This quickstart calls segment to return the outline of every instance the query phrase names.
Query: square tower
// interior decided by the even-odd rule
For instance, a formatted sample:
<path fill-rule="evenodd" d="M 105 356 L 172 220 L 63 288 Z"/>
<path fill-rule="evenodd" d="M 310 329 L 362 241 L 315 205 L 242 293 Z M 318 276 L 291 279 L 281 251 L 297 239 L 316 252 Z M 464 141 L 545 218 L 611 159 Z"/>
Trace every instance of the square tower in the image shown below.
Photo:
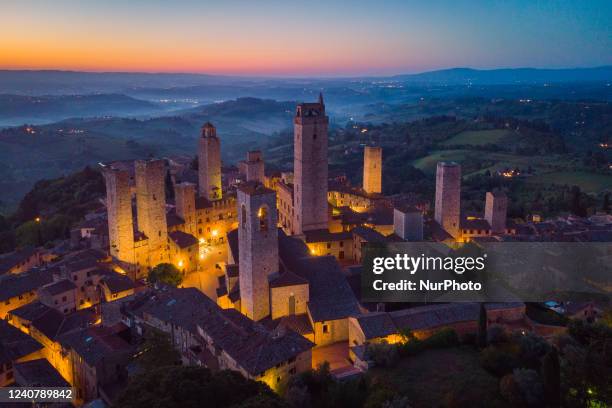
<path fill-rule="evenodd" d="M 460 199 L 461 177 L 461 166 L 453 162 L 440 162 L 437 164 L 436 181 L 435 208 L 435 219 L 442 227 L 446 231 L 454 238 L 459 238 L 460 232 Z"/>
<path fill-rule="evenodd" d="M 148 266 L 153 267 L 160 263 L 168 261 L 168 242 L 166 212 L 165 187 L 165 164 L 164 160 L 137 160 L 135 164 L 136 192 L 138 230 L 145 234 L 148 240 Z"/>
<path fill-rule="evenodd" d="M 196 234 L 196 220 L 195 197 L 195 187 L 194 183 L 184 182 L 175 185 L 175 192 L 176 214 L 184 220 L 185 224 L 185 232 L 195 236 Z"/>
<path fill-rule="evenodd" d="M 419 210 L 413 207 L 405 206 L 399 206 L 394 208 L 394 233 L 401 238 L 407 241 L 423 241 L 423 213 Z"/>
<path fill-rule="evenodd" d="M 239 186 L 237 193 L 238 212 L 239 272 L 239 282 L 241 302 L 241 312 L 252 320 L 258 321 L 270 315 L 270 300 L 269 279 L 270 275 L 278 272 L 279 268 L 277 215 L 275 191 L 264 187 L 261 183 L 250 182 Z"/>
<path fill-rule="evenodd" d="M 247 181 L 253 181 L 261 183 L 264 183 L 264 163 L 261 151 L 257 150 L 258 151 L 251 151 L 247 152 L 247 159 L 240 163 L 240 167 L 241 171 L 244 175 Z"/>
<path fill-rule="evenodd" d="M 110 167 L 105 167 L 103 171 L 106 185 L 106 199 L 110 249 L 111 256 L 118 260 L 130 263 L 134 263 L 134 234 L 132 210 L 132 204 L 129 180 L 129 173 L 124 170 L 114 169 Z"/>
<path fill-rule="evenodd" d="M 297 107 L 294 124 L 294 226 L 296 234 L 301 234 L 305 231 L 328 228 L 328 202 L 327 198 L 328 176 L 328 118 L 325 112 L 325 106 L 321 94 L 317 103 L 301 103 Z"/>
<path fill-rule="evenodd" d="M 382 147 L 376 147 L 366 146 L 364 150 L 363 186 L 363 190 L 367 193 L 382 193 Z"/>
<path fill-rule="evenodd" d="M 222 193 L 221 164 L 220 141 L 216 132 L 216 128 L 208 121 L 202 128 L 201 137 L 199 138 L 198 155 L 198 170 L 199 196 L 212 201 L 222 199 Z"/>
<path fill-rule="evenodd" d="M 485 218 L 488 222 L 491 228 L 491 232 L 495 234 L 501 234 L 505 233 L 506 229 L 507 205 L 507 197 L 503 191 L 495 190 L 492 192 L 486 192 L 485 213 Z"/>

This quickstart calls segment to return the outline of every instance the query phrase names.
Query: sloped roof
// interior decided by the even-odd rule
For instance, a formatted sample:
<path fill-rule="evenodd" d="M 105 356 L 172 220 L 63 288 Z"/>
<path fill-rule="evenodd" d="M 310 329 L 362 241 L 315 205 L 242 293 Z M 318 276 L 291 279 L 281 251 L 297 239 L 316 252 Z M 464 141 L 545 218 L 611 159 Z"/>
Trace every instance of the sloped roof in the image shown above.
<path fill-rule="evenodd" d="M 4 320 L 0 320 L 0 364 L 4 364 L 16 361 L 18 359 L 26 356 L 43 348 L 41 344 L 20 330 L 14 327 Z"/>
<path fill-rule="evenodd" d="M 181 248 L 187 248 L 192 246 L 198 244 L 198 239 L 192 235 L 181 231 L 174 231 L 167 234 L 172 240 L 175 244 Z"/>
<path fill-rule="evenodd" d="M 37 386 L 54 387 L 70 387 L 69 383 L 63 379 L 59 373 L 55 369 L 46 359 L 37 359 L 19 363 L 14 365 L 15 376 L 20 378 L 24 383 L 18 384 L 21 386 L 29 386 L 33 387 Z"/>
<path fill-rule="evenodd" d="M 364 334 L 366 339 L 371 339 L 381 337 L 385 337 L 391 334 L 397 333 L 398 330 L 389 313 L 383 312 L 378 312 L 374 313 L 369 313 L 356 317 L 359 325 Z"/>
<path fill-rule="evenodd" d="M 124 340 L 110 327 L 97 326 L 82 329 L 74 330 L 61 335 L 58 340 L 64 347 L 68 347 L 72 349 L 92 367 L 96 365 L 102 358 L 113 356 L 121 352 L 129 352 L 134 348 Z"/>
<path fill-rule="evenodd" d="M 302 258 L 296 265 L 294 272 L 305 279 L 309 282 L 309 296 L 308 309 L 314 321 L 324 321 L 341 319 L 359 314 L 360 312 L 358 303 L 336 259 L 332 256 L 323 256 L 319 257 Z"/>
<path fill-rule="evenodd" d="M 55 296 L 68 291 L 72 291 L 77 288 L 75 284 L 71 281 L 67 279 L 63 279 L 43 286 L 40 290 L 44 291 L 48 293 L 52 296 Z"/>
<path fill-rule="evenodd" d="M 39 270 L 35 269 L 22 273 L 5 275 L 0 277 L 0 301 L 4 301 L 9 299 L 35 290 L 53 281 L 53 278 L 51 270 Z"/>
<path fill-rule="evenodd" d="M 38 301 L 23 306 L 8 313 L 30 322 L 31 326 L 35 328 L 51 340 L 55 340 L 59 335 L 75 329 L 91 326 L 97 321 L 97 317 L 94 308 L 84 309 L 66 315 L 55 309 L 45 305 Z"/>
<path fill-rule="evenodd" d="M 314 344 L 299 334 L 287 328 L 280 328 L 270 331 L 262 324 L 254 322 L 234 309 L 223 309 L 217 308 L 215 312 L 202 318 L 198 325 L 202 332 L 211 338 L 214 344 L 224 351 L 249 373 L 255 376 L 260 374 L 280 363 L 296 356 L 312 348 Z"/>

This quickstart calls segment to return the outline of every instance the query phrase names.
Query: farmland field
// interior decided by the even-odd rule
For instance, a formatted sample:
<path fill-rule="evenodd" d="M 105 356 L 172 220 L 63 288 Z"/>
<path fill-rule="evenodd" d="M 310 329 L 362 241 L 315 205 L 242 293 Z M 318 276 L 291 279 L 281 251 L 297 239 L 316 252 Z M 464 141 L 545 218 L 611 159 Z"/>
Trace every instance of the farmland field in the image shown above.
<path fill-rule="evenodd" d="M 489 130 L 473 130 L 461 132 L 440 144 L 447 146 L 456 145 L 471 145 L 478 146 L 476 145 L 494 144 L 498 143 L 514 134 L 514 131 L 503 129 L 493 129 Z"/>
<path fill-rule="evenodd" d="M 612 176 L 610 175 L 591 173 L 583 171 L 572 172 L 570 171 L 559 171 L 539 175 L 529 178 L 527 182 L 541 184 L 572 185 L 578 185 L 583 191 L 590 192 L 597 192 L 608 189 L 612 189 Z"/>

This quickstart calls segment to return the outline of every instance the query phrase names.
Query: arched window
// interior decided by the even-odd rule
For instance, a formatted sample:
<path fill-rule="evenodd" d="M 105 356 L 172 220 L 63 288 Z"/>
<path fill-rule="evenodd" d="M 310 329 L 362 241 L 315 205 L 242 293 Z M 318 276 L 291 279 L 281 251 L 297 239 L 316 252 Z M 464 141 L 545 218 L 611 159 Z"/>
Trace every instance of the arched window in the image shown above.
<path fill-rule="evenodd" d="M 262 231 L 267 231 L 269 226 L 269 219 L 267 206 L 264 206 L 260 207 L 257 214 L 259 221 L 259 230 Z"/>
<path fill-rule="evenodd" d="M 246 229 L 247 219 L 246 208 L 244 204 L 241 207 L 241 218 L 242 228 L 245 229 Z"/>

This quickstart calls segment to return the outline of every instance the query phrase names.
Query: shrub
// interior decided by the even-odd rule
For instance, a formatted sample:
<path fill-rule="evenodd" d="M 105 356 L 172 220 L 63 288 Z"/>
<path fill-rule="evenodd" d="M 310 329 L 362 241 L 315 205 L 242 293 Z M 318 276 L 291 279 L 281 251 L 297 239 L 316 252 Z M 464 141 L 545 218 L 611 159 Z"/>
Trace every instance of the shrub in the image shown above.
<path fill-rule="evenodd" d="M 500 393 L 504 399 L 510 403 L 514 406 L 523 406 L 525 403 L 520 389 L 514 378 L 513 374 L 507 374 L 501 378 L 500 383 Z"/>
<path fill-rule="evenodd" d="M 520 357 L 522 366 L 539 370 L 541 358 L 549 352 L 551 347 L 544 339 L 531 333 L 527 333 L 526 335 L 518 335 L 518 343 L 520 350 Z"/>
<path fill-rule="evenodd" d="M 480 352 L 480 360 L 481 366 L 491 373 L 499 377 L 509 373 L 519 365 L 516 358 L 512 353 L 495 346 L 488 346 Z"/>
<path fill-rule="evenodd" d="M 398 348 L 396 345 L 392 345 L 385 342 L 379 343 L 368 344 L 366 350 L 366 359 L 371 360 L 375 363 L 376 366 L 385 367 L 391 367 L 397 363 L 398 355 Z"/>
<path fill-rule="evenodd" d="M 493 326 L 488 329 L 487 334 L 487 342 L 490 344 L 497 344 L 507 342 L 508 338 L 504 329 L 500 326 Z"/>
<path fill-rule="evenodd" d="M 176 287 L 181 284 L 183 278 L 179 270 L 173 265 L 169 263 L 161 263 L 156 266 L 149 272 L 148 277 L 149 281 L 153 283 L 161 283 Z"/>
<path fill-rule="evenodd" d="M 535 370 L 527 369 L 515 369 L 513 373 L 514 380 L 521 392 L 522 397 L 529 406 L 539 406 L 543 398 L 544 389 L 542 381 L 539 375 Z"/>
<path fill-rule="evenodd" d="M 449 328 L 445 328 L 433 334 L 429 337 L 423 340 L 420 340 L 413 336 L 409 337 L 412 339 L 407 341 L 409 342 L 403 344 L 398 347 L 398 351 L 401 356 L 413 355 L 427 349 L 433 349 L 453 347 L 459 345 L 459 339 L 454 329 Z"/>

